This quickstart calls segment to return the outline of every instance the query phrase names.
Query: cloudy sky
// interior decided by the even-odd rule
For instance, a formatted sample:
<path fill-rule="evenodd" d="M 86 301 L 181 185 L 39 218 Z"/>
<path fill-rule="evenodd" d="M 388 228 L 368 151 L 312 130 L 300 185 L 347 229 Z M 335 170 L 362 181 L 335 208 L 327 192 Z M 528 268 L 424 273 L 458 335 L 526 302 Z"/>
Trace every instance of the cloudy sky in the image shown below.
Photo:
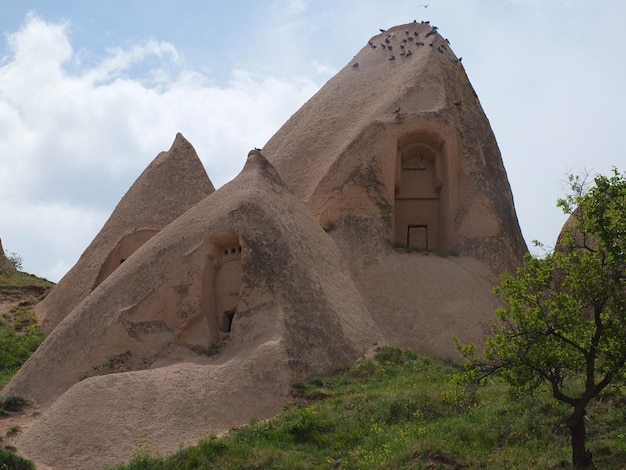
<path fill-rule="evenodd" d="M 613 166 L 625 170 L 625 154 L 621 146 L 626 128 L 626 62 L 623 33 L 626 5 L 623 0 L 428 0 L 387 2 L 379 0 L 242 0 L 230 2 L 195 0 L 24 1 L 0 0 L 0 203 L 0 236 L 6 250 L 23 256 L 25 270 L 57 282 L 78 259 L 134 180 L 160 151 L 168 149 L 179 130 L 192 142 L 217 188 L 239 173 L 249 149 L 263 146 L 273 133 L 380 29 L 416 20 L 430 20 L 452 44 L 477 92 L 497 138 L 512 187 L 522 231 L 528 243 L 535 239 L 552 244 L 565 218 L 554 203 L 562 193 L 567 173 L 608 173 Z"/>

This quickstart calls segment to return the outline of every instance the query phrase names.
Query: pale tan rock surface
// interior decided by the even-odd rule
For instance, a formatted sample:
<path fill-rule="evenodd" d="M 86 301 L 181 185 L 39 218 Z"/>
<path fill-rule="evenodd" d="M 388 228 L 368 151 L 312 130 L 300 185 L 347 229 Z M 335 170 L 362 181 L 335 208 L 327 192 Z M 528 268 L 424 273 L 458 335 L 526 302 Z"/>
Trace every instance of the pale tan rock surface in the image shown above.
<path fill-rule="evenodd" d="M 0 241 L 0 270 L 4 270 L 3 269 L 15 271 L 16 269 L 15 265 L 6 257 L 4 249 L 2 245 L 1 238 Z"/>
<path fill-rule="evenodd" d="M 302 205 L 284 187 L 277 173 L 258 152 L 252 151 L 242 173 L 147 241 L 64 319 L 3 391 L 24 395 L 37 401 L 47 412 L 23 436 L 18 444 L 28 455 L 48 465 L 84 465 L 97 454 L 100 463 L 109 464 L 126 459 L 133 444 L 140 438 L 156 449 L 171 451 L 199 437 L 246 422 L 253 416 L 270 416 L 288 402 L 291 383 L 329 372 L 354 361 L 381 336 L 341 260 L 337 246 Z M 220 301 L 226 291 L 233 294 L 235 314 L 227 336 Z M 227 270 L 227 280 L 221 280 L 222 270 L 234 260 L 240 258 L 240 277 Z M 207 358 L 207 350 L 218 351 Z M 94 415 L 108 418 L 94 421 Z"/>
<path fill-rule="evenodd" d="M 138 180 L 76 266 L 59 284 L 56 296 L 38 308 L 53 331 L 3 391 L 33 398 L 43 413 L 16 441 L 19 449 L 42 464 L 60 468 L 96 468 L 127 460 L 132 446 L 148 444 L 153 452 L 170 452 L 185 444 L 249 421 L 273 415 L 289 401 L 290 384 L 349 365 L 376 342 L 415 347 L 428 354 L 457 359 L 452 337 L 479 343 L 498 303 L 490 292 L 502 270 L 516 267 L 526 249 L 517 221 L 507 177 L 493 133 L 461 65 L 444 39 L 427 24 L 408 24 L 378 35 L 279 130 L 261 152 L 252 151 L 241 174 L 214 193 L 199 162 L 169 166 L 165 176 L 190 179 L 192 187 L 184 204 L 175 206 L 179 186 L 166 182 L 135 188 L 149 170 Z M 129 193 L 138 201 L 171 199 L 170 220 L 137 224 L 138 210 Z M 179 135 L 169 154 L 184 143 Z M 129 236 L 128 249 L 120 241 Z M 81 276 L 89 281 L 77 286 Z"/>
<path fill-rule="evenodd" d="M 369 43 L 283 126 L 262 149 L 287 184 L 338 243 L 373 316 L 388 343 L 417 347 L 425 352 L 449 358 L 456 355 L 452 334 L 473 342 L 480 340 L 497 304 L 490 291 L 503 270 L 515 268 L 527 250 L 518 223 L 508 180 L 493 132 L 461 64 L 446 41 L 426 23 L 409 24 L 395 27 L 371 38 Z M 425 255 L 429 251 L 440 255 Z"/>
<path fill-rule="evenodd" d="M 181 134 L 177 135 L 169 151 L 160 153 L 138 178 L 118 204 L 111 216 L 75 265 L 59 282 L 57 286 L 46 299 L 36 306 L 35 312 L 45 331 L 50 332 L 82 300 L 138 248 L 160 230 L 206 196 L 215 190 L 204 169 L 193 147 Z"/>

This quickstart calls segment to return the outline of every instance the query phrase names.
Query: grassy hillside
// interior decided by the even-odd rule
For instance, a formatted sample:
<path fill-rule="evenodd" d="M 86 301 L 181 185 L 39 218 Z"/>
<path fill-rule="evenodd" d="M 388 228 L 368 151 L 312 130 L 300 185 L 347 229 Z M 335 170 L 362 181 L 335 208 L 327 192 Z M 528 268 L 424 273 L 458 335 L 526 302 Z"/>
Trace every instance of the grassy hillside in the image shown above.
<path fill-rule="evenodd" d="M 143 446 L 134 450 L 131 463 L 114 470 L 165 469 L 432 469 L 539 469 L 568 468 L 570 460 L 569 436 L 565 421 L 568 410 L 546 396 L 509 398 L 503 383 L 495 381 L 479 391 L 472 402 L 451 383 L 457 368 L 448 363 L 421 356 L 412 350 L 385 348 L 379 350 L 374 358 L 366 360 L 338 375 L 295 386 L 294 404 L 275 419 L 251 423 L 247 426 L 233 430 L 223 438 L 210 437 L 194 447 L 182 449 L 174 455 L 164 458 L 152 457 L 158 450 Z M 624 469 L 626 464 L 626 396 L 622 390 L 610 390 L 589 408 L 589 446 L 599 469 Z"/>
<path fill-rule="evenodd" d="M 38 326 L 32 310 L 35 304 L 45 297 L 54 284 L 48 281 L 26 273 L 6 270 L 0 270 L 0 388 L 4 385 L 30 356 L 43 340 L 45 336 Z M 15 449 L 5 442 L 19 431 L 19 426 L 4 426 L 0 423 L 3 430 L 0 434 L 0 470 L 28 470 L 36 468 L 31 462 L 15 454 Z M 15 413 L 20 411 L 26 400 L 21 397 L 0 397 L 0 419 L 11 416 Z"/>
<path fill-rule="evenodd" d="M 39 297 L 43 298 L 55 284 L 45 279 L 24 272 L 7 270 L 0 270 L 0 300 L 21 300 L 26 297 Z"/>
<path fill-rule="evenodd" d="M 17 371 L 44 339 L 44 334 L 39 328 L 35 317 L 32 311 L 34 305 L 44 297 L 55 284 L 48 281 L 26 273 L 6 270 L 0 270 L 0 387 L 4 385 Z"/>

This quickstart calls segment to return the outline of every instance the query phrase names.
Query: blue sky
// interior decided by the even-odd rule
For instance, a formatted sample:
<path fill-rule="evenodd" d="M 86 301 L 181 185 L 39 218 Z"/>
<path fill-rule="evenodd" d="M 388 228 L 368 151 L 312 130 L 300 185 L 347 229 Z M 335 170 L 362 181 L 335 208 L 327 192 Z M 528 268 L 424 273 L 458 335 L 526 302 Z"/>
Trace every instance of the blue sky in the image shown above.
<path fill-rule="evenodd" d="M 462 60 L 497 138 L 513 190 L 518 216 L 527 243 L 535 239 L 552 244 L 565 218 L 555 206 L 568 172 L 609 172 L 613 166 L 626 169 L 621 141 L 626 117 L 626 65 L 622 32 L 626 3 L 621 0 L 586 1 L 578 0 L 449 0 L 413 1 L 283 0 L 223 2 L 186 0 L 172 1 L 0 1 L 0 236 L 7 251 L 21 254 L 25 270 L 57 281 L 75 263 L 133 181 L 160 151 L 168 149 L 177 131 L 183 133 L 194 145 L 216 187 L 222 185 L 239 173 L 249 149 L 263 146 L 273 133 L 380 29 L 416 20 L 431 20 Z"/>

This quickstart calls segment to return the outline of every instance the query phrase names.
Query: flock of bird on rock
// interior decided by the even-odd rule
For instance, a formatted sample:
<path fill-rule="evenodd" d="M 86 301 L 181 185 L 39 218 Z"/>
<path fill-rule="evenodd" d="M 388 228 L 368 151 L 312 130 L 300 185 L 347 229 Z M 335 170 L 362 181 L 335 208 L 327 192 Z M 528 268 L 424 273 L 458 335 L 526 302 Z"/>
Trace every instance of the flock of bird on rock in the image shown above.
<path fill-rule="evenodd" d="M 438 31 L 437 26 L 431 26 L 431 29 L 421 38 L 419 32 L 406 30 L 404 36 L 398 43 L 393 42 L 396 35 L 392 33 L 388 33 L 385 29 L 380 29 L 380 33 L 386 33 L 385 40 L 377 45 L 372 40 L 368 41 L 369 46 L 374 49 L 380 47 L 382 51 L 390 52 L 388 60 L 396 60 L 396 54 L 401 57 L 407 58 L 413 55 L 412 49 L 408 48 L 412 46 L 421 47 L 428 46 L 437 48 L 438 52 L 443 53 L 448 50 L 449 40 L 444 38 L 445 44 L 436 45 L 433 37 Z M 462 57 L 454 58 L 455 63 L 462 61 Z M 430 25 L 430 21 L 421 21 L 420 24 L 425 24 Z M 351 67 L 358 68 L 359 64 L 356 61 Z M 416 19 L 412 23 L 417 24 Z"/>
<path fill-rule="evenodd" d="M 426 46 L 426 41 L 428 46 L 434 49 L 436 47 L 438 52 L 444 54 L 448 49 L 450 42 L 447 38 L 442 38 L 445 43 L 437 44 L 435 35 L 438 33 L 438 26 L 431 26 L 429 21 L 420 21 L 420 24 L 425 24 L 430 26 L 430 30 L 421 37 L 419 31 L 404 30 L 405 35 L 387 32 L 387 29 L 379 29 L 380 32 L 385 34 L 384 40 L 377 45 L 370 39 L 367 44 L 373 49 L 380 48 L 386 52 L 392 52 L 387 59 L 391 61 L 396 60 L 395 54 L 400 51 L 398 55 L 405 58 L 411 57 L 413 53 L 409 47 L 413 46 L 422 47 Z M 400 116 L 401 108 L 399 107 L 393 111 L 398 119 Z M 462 57 L 457 57 L 452 54 L 455 62 L 462 62 Z M 352 69 L 358 69 L 360 63 L 356 62 L 352 65 Z M 454 101 L 454 106 L 459 106 L 463 103 L 460 101 Z M 413 24 L 417 24 L 417 20 L 413 20 Z M 420 6 L 426 7 L 429 5 L 421 5 Z M 477 96 L 474 91 L 474 96 Z"/>

